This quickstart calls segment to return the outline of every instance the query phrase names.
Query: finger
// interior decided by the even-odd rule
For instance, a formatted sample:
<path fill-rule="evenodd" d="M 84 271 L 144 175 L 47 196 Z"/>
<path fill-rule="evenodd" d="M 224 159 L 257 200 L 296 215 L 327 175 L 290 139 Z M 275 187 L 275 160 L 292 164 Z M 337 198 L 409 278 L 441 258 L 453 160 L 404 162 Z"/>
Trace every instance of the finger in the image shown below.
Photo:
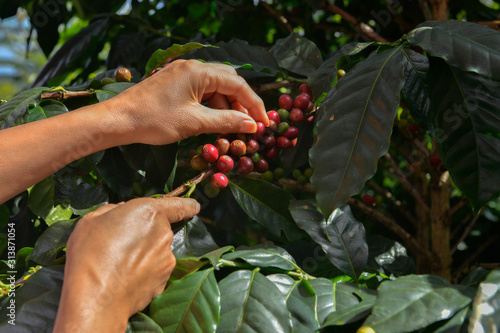
<path fill-rule="evenodd" d="M 202 106 L 197 116 L 201 118 L 199 122 L 204 125 L 198 129 L 200 133 L 254 133 L 257 129 L 257 125 L 254 119 L 248 115 L 242 112 L 233 110 L 215 110 Z"/>
<path fill-rule="evenodd" d="M 199 213 L 200 209 L 200 204 L 196 200 L 189 198 L 158 198 L 156 204 L 165 215 L 169 222 L 174 223 L 182 220 L 188 218 L 192 217 Z"/>
<path fill-rule="evenodd" d="M 96 217 L 101 215 L 123 204 L 125 202 L 121 202 L 117 204 L 107 204 L 99 207 L 94 211 L 87 214 L 86 215 L 86 216 L 91 217 Z"/>
<path fill-rule="evenodd" d="M 215 93 L 210 96 L 206 98 L 206 100 L 210 106 L 211 108 L 218 109 L 229 109 L 231 108 L 226 96 L 216 93 Z"/>

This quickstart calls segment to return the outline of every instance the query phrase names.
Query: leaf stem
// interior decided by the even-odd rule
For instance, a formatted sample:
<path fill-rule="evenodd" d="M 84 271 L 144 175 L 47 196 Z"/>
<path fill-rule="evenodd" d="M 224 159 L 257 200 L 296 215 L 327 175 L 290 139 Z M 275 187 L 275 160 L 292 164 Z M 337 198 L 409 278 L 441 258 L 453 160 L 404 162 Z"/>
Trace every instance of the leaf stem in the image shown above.
<path fill-rule="evenodd" d="M 166 194 L 161 195 L 160 198 L 177 197 L 181 195 L 185 192 L 189 190 L 193 190 L 189 194 L 189 195 L 194 191 L 193 184 L 195 188 L 197 184 L 210 177 L 214 174 L 215 170 L 216 169 L 210 169 L 206 171 L 205 171 L 189 180 L 177 188 L 170 192 Z"/>

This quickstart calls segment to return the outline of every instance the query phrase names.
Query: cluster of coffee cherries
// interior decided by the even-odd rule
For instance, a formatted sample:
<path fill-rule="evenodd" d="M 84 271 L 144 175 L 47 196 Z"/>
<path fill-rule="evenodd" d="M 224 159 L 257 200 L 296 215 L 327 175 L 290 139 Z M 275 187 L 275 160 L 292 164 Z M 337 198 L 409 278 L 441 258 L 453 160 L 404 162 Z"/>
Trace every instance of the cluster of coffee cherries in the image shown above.
<path fill-rule="evenodd" d="M 269 126 L 265 127 L 264 123 L 258 121 L 256 133 L 249 134 L 221 134 L 213 144 L 206 144 L 199 147 L 191 160 L 191 167 L 196 170 L 203 171 L 212 168 L 217 169 L 211 178 L 211 185 L 217 189 L 224 189 L 228 184 L 228 174 L 232 172 L 243 175 L 247 175 L 254 171 L 261 174 L 263 179 L 269 179 L 268 174 L 273 172 L 269 170 L 269 161 L 273 160 L 278 156 L 280 151 L 289 149 L 295 146 L 299 134 L 299 130 L 296 125 L 303 122 L 312 122 L 314 105 L 311 92 L 308 85 L 304 83 L 299 88 L 299 93 L 294 99 L 288 94 L 282 94 L 279 98 L 279 110 L 268 110 Z"/>

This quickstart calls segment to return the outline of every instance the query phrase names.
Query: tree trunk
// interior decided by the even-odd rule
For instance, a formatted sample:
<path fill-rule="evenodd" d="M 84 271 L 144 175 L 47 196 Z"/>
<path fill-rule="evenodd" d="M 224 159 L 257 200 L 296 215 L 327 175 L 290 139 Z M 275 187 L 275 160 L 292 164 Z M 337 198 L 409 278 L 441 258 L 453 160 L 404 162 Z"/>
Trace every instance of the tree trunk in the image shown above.
<path fill-rule="evenodd" d="M 431 8 L 432 12 L 433 20 L 439 20 L 443 21 L 448 20 L 448 0 L 428 0 L 428 2 Z"/>
<path fill-rule="evenodd" d="M 427 249 L 431 250 L 430 249 L 430 226 L 429 215 L 426 211 L 422 206 L 422 204 L 417 201 L 415 207 L 415 214 L 417 222 L 417 227 L 416 234 L 417 242 Z M 420 194 L 424 200 L 424 202 L 428 202 L 428 188 L 427 181 L 424 174 L 416 176 L 415 181 L 415 185 L 416 189 Z M 426 274 L 430 273 L 431 262 L 429 262 L 426 256 L 419 254 L 416 257 L 416 272 L 419 274 Z"/>

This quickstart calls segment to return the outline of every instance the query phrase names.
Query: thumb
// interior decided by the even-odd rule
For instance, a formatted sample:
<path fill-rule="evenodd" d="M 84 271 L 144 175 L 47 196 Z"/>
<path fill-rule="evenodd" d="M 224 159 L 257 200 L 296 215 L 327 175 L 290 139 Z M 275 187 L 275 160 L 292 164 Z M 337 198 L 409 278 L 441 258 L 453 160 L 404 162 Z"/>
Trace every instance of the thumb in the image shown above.
<path fill-rule="evenodd" d="M 167 218 L 170 223 L 175 223 L 187 218 L 190 218 L 199 213 L 200 209 L 200 204 L 196 200 L 189 198 L 157 198 L 157 203 L 161 211 L 165 214 Z"/>
<path fill-rule="evenodd" d="M 248 115 L 240 111 L 230 110 L 217 110 L 206 108 L 206 112 L 203 113 L 203 128 L 200 130 L 204 133 L 254 133 L 257 129 L 257 125 L 254 119 Z"/>

